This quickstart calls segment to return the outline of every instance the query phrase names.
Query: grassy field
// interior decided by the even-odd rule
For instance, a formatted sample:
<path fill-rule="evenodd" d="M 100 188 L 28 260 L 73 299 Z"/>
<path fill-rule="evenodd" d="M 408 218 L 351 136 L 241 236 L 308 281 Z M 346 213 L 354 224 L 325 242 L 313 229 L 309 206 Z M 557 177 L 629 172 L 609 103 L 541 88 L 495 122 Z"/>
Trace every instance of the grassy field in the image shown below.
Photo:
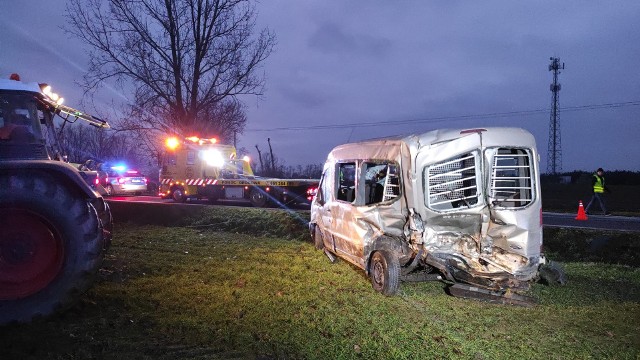
<path fill-rule="evenodd" d="M 564 265 L 570 282 L 564 287 L 533 286 L 531 293 L 540 304 L 532 308 L 497 305 L 447 296 L 441 283 L 403 283 L 398 297 L 386 297 L 374 292 L 363 273 L 344 262 L 332 263 L 309 243 L 301 240 L 305 227 L 292 227 L 291 216 L 281 219 L 265 234 L 256 234 L 250 224 L 263 221 L 257 216 L 244 225 L 196 219 L 191 227 L 167 227 L 118 224 L 113 245 L 108 254 L 98 282 L 75 307 L 56 317 L 25 325 L 13 325 L 0 329 L 0 359 L 380 359 L 430 359 L 434 358 L 475 359 L 638 359 L 640 355 L 640 234 L 591 233 L 551 229 L 545 232 L 547 251 Z"/>

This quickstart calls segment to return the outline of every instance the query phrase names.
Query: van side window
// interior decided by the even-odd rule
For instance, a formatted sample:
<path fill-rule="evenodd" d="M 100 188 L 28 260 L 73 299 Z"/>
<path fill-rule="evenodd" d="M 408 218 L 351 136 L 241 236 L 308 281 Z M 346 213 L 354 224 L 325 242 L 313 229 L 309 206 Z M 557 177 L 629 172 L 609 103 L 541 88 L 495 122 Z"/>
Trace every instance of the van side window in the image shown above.
<path fill-rule="evenodd" d="M 397 198 L 400 193 L 399 180 L 397 172 L 397 166 L 392 163 L 376 163 L 368 162 L 364 164 L 365 177 L 364 186 L 365 186 L 364 193 L 365 195 L 364 204 L 369 205 L 387 201 Z"/>
<path fill-rule="evenodd" d="M 351 162 L 347 163 L 339 163 L 337 167 L 338 182 L 336 198 L 338 200 L 349 202 L 351 203 L 355 201 L 355 188 L 356 166 L 355 162 Z"/>
<path fill-rule="evenodd" d="M 425 168 L 423 176 L 426 197 L 425 201 L 427 206 L 432 209 L 443 211 L 450 210 L 458 208 L 471 207 L 478 204 L 479 198 L 477 179 L 478 173 L 476 157 L 478 153 L 474 152 L 460 155 L 456 157 L 437 163 L 431 165 Z"/>

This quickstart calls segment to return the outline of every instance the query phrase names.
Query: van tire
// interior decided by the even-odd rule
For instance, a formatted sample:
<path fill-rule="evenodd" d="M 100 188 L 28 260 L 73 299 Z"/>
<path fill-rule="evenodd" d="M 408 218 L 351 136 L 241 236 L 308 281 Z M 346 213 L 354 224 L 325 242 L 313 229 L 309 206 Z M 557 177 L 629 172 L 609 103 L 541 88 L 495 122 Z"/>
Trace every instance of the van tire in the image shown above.
<path fill-rule="evenodd" d="M 385 295 L 390 296 L 396 294 L 399 287 L 400 279 L 400 267 L 398 257 L 389 251 L 380 250 L 373 253 L 370 263 L 369 273 L 372 285 L 375 290 Z"/>

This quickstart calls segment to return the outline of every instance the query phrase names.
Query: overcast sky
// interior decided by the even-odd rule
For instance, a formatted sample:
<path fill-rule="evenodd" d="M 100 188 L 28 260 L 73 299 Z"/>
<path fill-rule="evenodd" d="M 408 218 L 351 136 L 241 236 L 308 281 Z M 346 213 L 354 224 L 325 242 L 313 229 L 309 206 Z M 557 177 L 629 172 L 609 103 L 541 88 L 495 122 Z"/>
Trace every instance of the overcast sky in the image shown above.
<path fill-rule="evenodd" d="M 267 138 L 271 138 L 275 154 L 289 165 L 323 162 L 329 150 L 341 143 L 396 134 L 419 133 L 438 128 L 462 128 L 496 126 L 524 127 L 535 135 L 541 155 L 542 170 L 546 170 L 550 115 L 552 74 L 548 69 L 551 57 L 559 57 L 566 67 L 560 74 L 560 117 L 562 152 L 562 170 L 640 170 L 640 1 L 483 1 L 263 0 L 258 6 L 258 26 L 272 29 L 277 35 L 276 50 L 264 64 L 267 90 L 262 98 L 246 97 L 248 125 L 238 144 L 255 154 L 255 145 L 268 150 Z M 86 49 L 77 40 L 69 39 L 60 28 L 64 23 L 64 0 L 0 0 L 0 77 L 17 71 L 25 81 L 48 82 L 60 91 L 70 106 L 79 106 L 83 94 L 73 83 L 80 81 L 87 66 Z M 96 105 L 122 101 L 130 95 L 104 88 Z M 381 123 L 372 127 L 343 125 Z"/>

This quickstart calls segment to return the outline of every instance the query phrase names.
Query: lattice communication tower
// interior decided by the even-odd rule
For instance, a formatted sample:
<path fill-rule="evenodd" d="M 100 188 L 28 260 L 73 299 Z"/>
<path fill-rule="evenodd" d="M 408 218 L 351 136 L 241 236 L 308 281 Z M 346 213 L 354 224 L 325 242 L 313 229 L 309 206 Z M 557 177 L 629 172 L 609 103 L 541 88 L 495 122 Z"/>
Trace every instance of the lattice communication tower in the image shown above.
<path fill-rule="evenodd" d="M 552 93 L 552 104 L 551 108 L 548 147 L 547 171 L 554 175 L 562 169 L 561 133 L 560 129 L 558 107 L 559 109 L 559 91 L 561 90 L 561 86 L 558 82 L 558 76 L 564 68 L 564 63 L 561 63 L 559 58 L 550 57 L 551 63 L 549 66 L 549 71 L 553 71 L 553 83 L 549 86 Z"/>

